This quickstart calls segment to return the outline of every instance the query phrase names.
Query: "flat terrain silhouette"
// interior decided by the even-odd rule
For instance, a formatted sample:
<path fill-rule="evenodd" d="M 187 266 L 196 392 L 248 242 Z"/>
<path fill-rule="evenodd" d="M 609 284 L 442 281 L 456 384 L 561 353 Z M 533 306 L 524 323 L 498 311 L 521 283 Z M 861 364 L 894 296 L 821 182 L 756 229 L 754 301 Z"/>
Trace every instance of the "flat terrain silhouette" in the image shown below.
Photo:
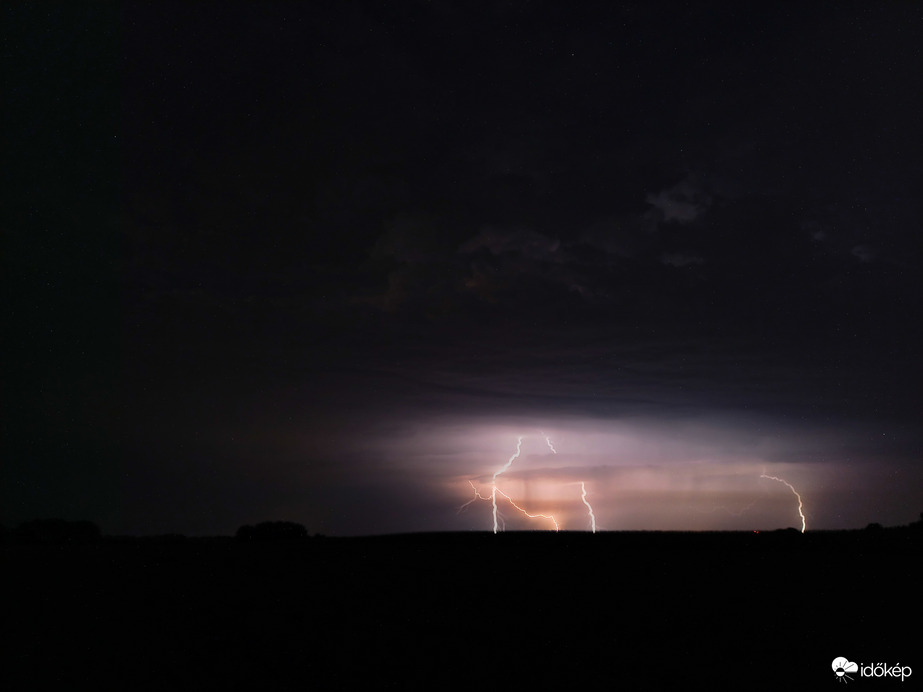
<path fill-rule="evenodd" d="M 919 623 L 918 569 L 911 567 L 920 550 L 919 523 L 910 527 L 802 534 L 794 530 L 754 533 L 576 532 L 433 533 L 355 538 L 308 537 L 281 524 L 266 540 L 252 540 L 254 526 L 231 537 L 102 537 L 94 542 L 22 542 L 6 536 L 1 549 L 8 584 L 2 618 L 13 640 L 5 645 L 3 680 L 17 689 L 99 682 L 127 689 L 274 689 L 341 688 L 356 682 L 377 687 L 457 686 L 512 688 L 585 685 L 657 689 L 704 680 L 712 687 L 787 681 L 796 687 L 833 684 L 830 662 L 835 656 L 921 665 L 901 626 Z"/>

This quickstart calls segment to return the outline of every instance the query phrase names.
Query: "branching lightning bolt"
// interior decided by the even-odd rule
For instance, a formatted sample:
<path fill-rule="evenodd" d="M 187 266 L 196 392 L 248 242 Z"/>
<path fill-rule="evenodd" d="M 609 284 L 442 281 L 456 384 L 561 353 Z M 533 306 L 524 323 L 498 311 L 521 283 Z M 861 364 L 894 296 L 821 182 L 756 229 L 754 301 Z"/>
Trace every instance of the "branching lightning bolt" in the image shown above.
<path fill-rule="evenodd" d="M 784 484 L 791 490 L 798 500 L 799 505 L 798 507 L 798 511 L 802 521 L 802 527 L 801 532 L 805 534 L 806 526 L 806 520 L 803 511 L 803 501 L 799 493 L 794 488 L 792 485 L 783 479 L 773 476 L 767 475 L 764 473 L 759 477 L 762 478 L 770 479 Z"/>
<path fill-rule="evenodd" d="M 495 534 L 498 532 L 498 511 L 496 499 L 497 490 L 496 483 L 497 477 L 510 467 L 515 459 L 520 456 L 523 437 L 519 435 L 518 439 L 516 452 L 511 456 L 506 465 L 494 473 L 492 480 L 491 498 L 493 511 L 493 530 Z"/>
<path fill-rule="evenodd" d="M 518 436 L 516 450 L 504 466 L 503 466 L 494 473 L 491 480 L 491 491 L 489 495 L 482 495 L 473 482 L 469 480 L 469 484 L 475 496 L 458 508 L 459 513 L 477 500 L 490 500 L 492 506 L 493 524 L 493 530 L 495 534 L 499 531 L 502 523 L 505 529 L 505 524 L 499 514 L 497 499 L 498 494 L 508 501 L 513 507 L 527 517 L 548 519 L 553 523 L 556 531 L 560 531 L 560 526 L 554 515 L 542 514 L 533 514 L 517 504 L 510 496 L 497 487 L 497 478 L 508 469 L 520 455 L 524 436 Z M 587 494 L 584 481 L 580 481 L 582 501 L 587 507 L 591 521 L 592 531 L 596 532 L 596 518 L 592 507 L 587 499 Z M 553 453 L 558 454 L 549 436 L 542 434 L 544 440 Z"/>
<path fill-rule="evenodd" d="M 516 509 L 529 518 L 542 518 L 550 520 L 554 525 L 556 531 L 561 529 L 556 519 L 553 515 L 539 514 L 533 514 L 516 504 L 514 500 L 504 492 L 494 486 L 490 496 L 486 496 L 481 494 L 472 481 L 468 482 L 475 494 L 473 498 L 459 507 L 458 513 L 477 500 L 490 500 L 495 502 L 495 495 L 498 494 L 502 496 Z M 498 524 L 503 522 L 501 518 L 495 516 L 495 534 L 499 528 Z"/>
<path fill-rule="evenodd" d="M 473 482 L 469 480 L 468 482 L 475 494 L 475 495 L 472 499 L 460 506 L 457 513 L 459 513 L 474 502 L 479 499 L 484 500 L 488 500 L 491 498 L 484 496 L 482 496 L 475 486 Z"/>
<path fill-rule="evenodd" d="M 558 523 L 554 516 L 542 514 L 532 514 L 516 504 L 506 493 L 494 487 L 494 492 L 498 493 L 507 499 L 513 507 L 520 511 L 526 516 L 530 518 L 543 518 L 548 519 L 553 522 L 556 531 L 561 530 Z M 495 517 L 494 533 L 497 533 L 496 516 Z"/>

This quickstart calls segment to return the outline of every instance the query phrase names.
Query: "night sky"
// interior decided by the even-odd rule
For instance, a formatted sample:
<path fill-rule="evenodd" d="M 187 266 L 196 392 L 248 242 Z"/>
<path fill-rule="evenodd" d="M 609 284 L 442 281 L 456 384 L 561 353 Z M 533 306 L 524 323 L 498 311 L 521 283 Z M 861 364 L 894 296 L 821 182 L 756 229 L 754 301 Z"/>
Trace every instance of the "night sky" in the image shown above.
<path fill-rule="evenodd" d="M 496 485 L 531 513 L 553 514 L 565 530 L 589 529 L 581 481 L 602 530 L 765 530 L 802 526 L 793 492 L 762 474 L 785 478 L 802 495 L 808 530 L 907 524 L 922 512 L 923 310 L 921 6 L 915 3 L 621 3 L 412 1 L 396 2 L 70 4 L 5 7 L 5 138 L 13 164 L 4 166 L 4 364 L 0 520 L 7 527 L 39 516 L 94 520 L 109 534 L 231 534 L 242 524 L 283 518 L 327 535 L 492 529 L 491 503 L 479 500 L 458 512 L 512 456 L 522 435 L 522 452 Z M 499 508 L 507 529 L 553 529 L 548 520 L 525 518 L 504 501 Z"/>

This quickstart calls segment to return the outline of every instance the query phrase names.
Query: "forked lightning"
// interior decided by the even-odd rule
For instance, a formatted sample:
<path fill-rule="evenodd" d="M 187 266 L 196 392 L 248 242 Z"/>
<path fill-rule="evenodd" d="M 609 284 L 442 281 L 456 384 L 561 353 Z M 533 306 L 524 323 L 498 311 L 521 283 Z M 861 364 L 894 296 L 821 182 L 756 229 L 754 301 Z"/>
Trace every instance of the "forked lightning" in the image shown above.
<path fill-rule="evenodd" d="M 467 481 L 474 492 L 474 497 L 459 507 L 459 512 L 477 500 L 490 500 L 492 505 L 493 525 L 493 533 L 498 533 L 502 520 L 499 515 L 497 500 L 498 493 L 504 498 L 516 509 L 524 515 L 530 518 L 541 518 L 550 520 L 554 525 L 556 531 L 560 530 L 560 525 L 553 515 L 531 513 L 521 507 L 508 495 L 497 487 L 497 477 L 511 467 L 512 463 L 520 456 L 524 436 L 518 436 L 516 450 L 506 464 L 494 473 L 492 479 L 490 496 L 483 496 L 471 480 Z M 586 492 L 585 483 L 581 480 L 580 484 L 582 491 L 582 501 L 587 506 L 591 522 L 593 534 L 596 532 L 596 519 L 592 507 L 586 498 Z M 542 434 L 546 443 L 553 453 L 558 454 L 549 436 Z"/>

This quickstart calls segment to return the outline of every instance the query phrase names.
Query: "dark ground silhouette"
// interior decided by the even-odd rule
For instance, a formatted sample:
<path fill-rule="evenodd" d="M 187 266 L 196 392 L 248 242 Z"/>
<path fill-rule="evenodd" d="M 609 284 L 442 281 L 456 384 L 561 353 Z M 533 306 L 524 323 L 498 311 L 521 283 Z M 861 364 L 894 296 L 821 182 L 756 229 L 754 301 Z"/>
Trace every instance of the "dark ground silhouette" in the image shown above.
<path fill-rule="evenodd" d="M 786 684 L 793 689 L 818 689 L 835 682 L 829 663 L 839 655 L 855 660 L 900 662 L 923 671 L 916 644 L 900 631 L 920 621 L 917 557 L 921 534 L 918 523 L 911 527 L 840 532 L 684 533 L 465 533 L 346 538 L 304 537 L 294 540 L 258 541 L 230 538 L 104 538 L 92 543 L 5 541 L 1 549 L 7 580 L 2 619 L 13 640 L 5 644 L 2 680 L 11 689 L 59 689 L 88 683 L 123 689 L 339 689 L 356 682 L 382 687 L 543 689 L 592 685 L 594 689 L 668 689 L 705 684 L 710 689 L 747 689 Z"/>
<path fill-rule="evenodd" d="M 236 534 L 237 541 L 248 542 L 287 541 L 295 541 L 308 538 L 308 532 L 304 526 L 293 522 L 281 521 L 261 522 L 255 526 L 245 525 L 240 527 Z"/>

